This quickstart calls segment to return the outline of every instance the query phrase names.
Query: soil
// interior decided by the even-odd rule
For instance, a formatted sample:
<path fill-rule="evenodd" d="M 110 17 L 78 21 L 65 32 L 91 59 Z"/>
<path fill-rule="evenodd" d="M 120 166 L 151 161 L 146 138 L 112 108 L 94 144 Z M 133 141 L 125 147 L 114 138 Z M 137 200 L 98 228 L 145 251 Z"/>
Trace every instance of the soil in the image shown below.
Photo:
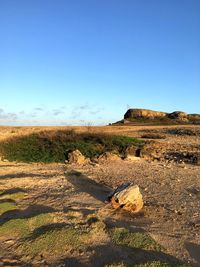
<path fill-rule="evenodd" d="M 101 219 L 107 227 L 125 227 L 133 231 L 137 230 L 148 233 L 158 243 L 164 248 L 164 252 L 156 252 L 159 259 L 177 259 L 192 266 L 200 266 L 200 166 L 193 164 L 188 164 L 167 160 L 146 160 L 141 158 L 140 160 L 130 161 L 126 160 L 106 161 L 96 164 L 75 165 L 71 164 L 51 164 L 33 163 L 29 164 L 14 162 L 0 161 L 0 191 L 6 193 L 27 192 L 24 197 L 16 201 L 17 205 L 17 210 L 5 212 L 0 217 L 0 227 L 9 220 L 19 218 L 28 218 L 44 212 L 55 212 L 58 216 L 57 223 L 65 222 L 65 214 L 70 211 L 77 214 L 77 224 L 82 223 L 90 216 L 94 215 Z M 57 257 L 56 253 L 47 258 L 38 256 L 31 258 L 17 252 L 18 238 L 0 235 L 0 266 L 105 266 L 114 262 L 124 261 L 129 263 L 133 260 L 133 253 L 127 248 L 114 246 L 107 235 L 97 236 L 87 248 L 82 247 L 77 251 L 68 251 L 61 257 Z M 195 153 L 200 151 L 200 136 L 175 135 L 166 133 L 166 128 L 175 128 L 184 126 L 147 126 L 129 127 L 109 126 L 102 129 L 107 132 L 139 137 L 147 130 L 165 133 L 166 138 L 158 141 L 190 151 L 195 148 Z M 138 215 L 132 215 L 122 210 L 114 210 L 106 200 L 110 191 L 124 182 L 133 182 L 140 187 L 144 201 L 144 208 Z M 18 128 L 1 127 L 0 132 L 0 139 L 2 140 L 14 135 L 19 135 L 42 130 L 36 127 Z M 134 256 L 135 262 L 140 262 L 140 258 L 155 258 L 155 252 L 138 251 Z M 80 126 L 76 131 L 94 131 L 98 132 L 100 128 L 96 127 L 88 129 Z M 188 126 L 196 129 L 200 126 Z"/>

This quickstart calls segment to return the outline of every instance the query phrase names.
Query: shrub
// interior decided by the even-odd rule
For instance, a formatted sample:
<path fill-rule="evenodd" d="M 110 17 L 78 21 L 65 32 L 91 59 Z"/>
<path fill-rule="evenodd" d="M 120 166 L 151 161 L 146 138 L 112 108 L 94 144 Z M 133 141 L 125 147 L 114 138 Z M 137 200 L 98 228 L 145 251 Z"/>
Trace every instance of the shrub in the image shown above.
<path fill-rule="evenodd" d="M 134 145 L 138 147 L 142 146 L 143 142 L 139 140 L 132 138 L 124 136 L 118 136 L 106 134 L 83 133 L 79 134 L 72 131 L 43 131 L 45 132 L 36 133 L 25 136 L 15 137 L 7 140 L 0 143 L 0 153 L 2 156 L 10 161 L 35 162 L 63 162 L 67 157 L 68 152 L 72 151 L 76 149 L 80 150 L 82 154 L 89 158 L 93 158 L 107 151 L 116 151 L 120 153 L 130 145 Z"/>

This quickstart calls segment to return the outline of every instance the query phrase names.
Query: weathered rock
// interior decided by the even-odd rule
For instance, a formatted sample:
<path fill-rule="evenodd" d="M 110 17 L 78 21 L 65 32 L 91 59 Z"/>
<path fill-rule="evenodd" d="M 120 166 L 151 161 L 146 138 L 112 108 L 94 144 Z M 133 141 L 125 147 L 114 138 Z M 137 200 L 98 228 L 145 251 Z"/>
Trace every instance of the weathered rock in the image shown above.
<path fill-rule="evenodd" d="M 187 119 L 188 116 L 187 113 L 180 111 L 175 111 L 173 112 L 168 114 L 168 116 L 170 119 L 174 119 L 183 120 Z"/>
<path fill-rule="evenodd" d="M 189 121 L 188 117 L 189 118 L 187 113 L 180 111 L 177 111 L 170 113 L 168 115 L 167 114 L 168 118 L 178 121 L 177 122 L 183 123 L 187 123 Z"/>
<path fill-rule="evenodd" d="M 131 183 L 124 183 L 115 189 L 109 196 L 109 200 L 110 200 L 112 205 L 115 209 L 120 208 L 130 212 L 135 213 L 139 212 L 142 208 L 143 207 L 143 203 L 142 194 L 141 194 L 138 186 Z"/>
<path fill-rule="evenodd" d="M 138 122 L 152 122 L 156 124 L 165 123 L 170 123 L 181 124 L 186 123 L 186 124 L 190 123 L 195 124 L 199 124 L 200 122 L 200 114 L 188 114 L 182 111 L 175 111 L 170 113 L 157 111 L 146 109 L 128 109 L 126 113 L 124 115 L 124 120 L 120 122 L 123 122 L 127 124 Z"/>
<path fill-rule="evenodd" d="M 141 135 L 141 138 L 150 139 L 164 139 L 167 137 L 165 135 L 157 133 L 148 133 Z"/>
<path fill-rule="evenodd" d="M 200 153 L 196 153 L 195 155 L 194 153 L 193 159 L 193 163 L 194 163 L 199 166 L 200 166 Z"/>
<path fill-rule="evenodd" d="M 158 142 L 154 141 L 149 141 L 151 142 L 146 143 L 141 150 L 141 152 L 140 153 L 142 158 L 149 159 L 158 159 L 156 160 L 164 159 L 166 154 L 168 150 L 169 149 L 167 144 L 165 143 Z"/>
<path fill-rule="evenodd" d="M 125 119 L 136 118 L 134 119 L 141 118 L 150 118 L 152 119 L 156 117 L 165 117 L 167 113 L 163 112 L 156 111 L 145 109 L 130 109 L 125 113 L 124 118 Z"/>
<path fill-rule="evenodd" d="M 73 163 L 80 164 L 85 164 L 90 162 L 90 159 L 87 158 L 83 155 L 82 154 L 79 150 L 74 150 L 76 151 L 73 151 L 69 153 L 68 154 L 68 163 L 73 164 Z"/>
<path fill-rule="evenodd" d="M 114 161 L 119 160 L 121 159 L 119 155 L 109 152 L 106 152 L 104 153 L 98 157 L 98 162 L 101 161 L 99 162 L 104 161 Z"/>
<path fill-rule="evenodd" d="M 195 118 L 200 119 L 200 114 L 188 114 L 188 117 L 191 118 Z"/>
<path fill-rule="evenodd" d="M 142 159 L 139 157 L 131 155 L 127 155 L 125 159 L 125 160 L 132 161 L 139 161 Z"/>
<path fill-rule="evenodd" d="M 191 128 L 174 128 L 172 129 L 167 129 L 166 132 L 170 134 L 184 136 L 200 136 L 200 131 L 199 129 Z"/>
<path fill-rule="evenodd" d="M 124 153 L 124 158 L 131 157 L 139 157 L 140 155 L 140 149 L 136 146 L 132 145 L 128 147 L 127 147 L 124 152 L 123 155 Z"/>

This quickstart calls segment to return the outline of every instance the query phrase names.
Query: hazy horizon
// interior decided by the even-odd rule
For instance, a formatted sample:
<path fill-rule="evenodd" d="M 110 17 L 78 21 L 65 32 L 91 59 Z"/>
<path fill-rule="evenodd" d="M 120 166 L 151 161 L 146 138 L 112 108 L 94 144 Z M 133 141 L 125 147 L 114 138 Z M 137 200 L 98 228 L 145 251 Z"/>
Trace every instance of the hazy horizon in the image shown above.
<path fill-rule="evenodd" d="M 1 0 L 0 5 L 0 28 L 1 32 L 0 53 L 0 125 L 103 125 L 120 120 L 128 108 L 142 108 L 168 112 L 180 110 L 190 113 L 200 113 L 200 36 L 199 32 L 200 24 L 200 2 L 196 0 L 171 0 L 167 1 L 151 0 L 128 0 L 124 1 L 114 0 L 105 1 L 79 0 L 70 1 L 34 0 L 27 1 L 23 0 Z"/>

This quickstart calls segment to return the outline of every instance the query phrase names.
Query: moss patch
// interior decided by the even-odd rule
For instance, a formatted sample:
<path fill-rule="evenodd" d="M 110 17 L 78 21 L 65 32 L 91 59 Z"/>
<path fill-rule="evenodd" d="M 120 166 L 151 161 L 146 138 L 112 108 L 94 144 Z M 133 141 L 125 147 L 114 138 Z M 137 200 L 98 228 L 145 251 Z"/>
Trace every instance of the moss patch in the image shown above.
<path fill-rule="evenodd" d="M 34 237 L 34 233 L 31 239 L 23 240 L 23 241 L 19 247 L 20 252 L 26 255 L 33 257 L 37 255 L 42 253 L 44 256 L 48 256 L 53 255 L 60 256 L 64 254 L 68 251 L 72 249 L 77 249 L 79 248 L 81 244 L 85 243 L 88 237 L 88 233 L 81 229 L 75 229 L 75 228 L 71 226 L 69 227 L 65 226 L 62 228 L 57 227 L 53 228 L 49 227 L 48 231 L 46 231 Z"/>
<path fill-rule="evenodd" d="M 31 218 L 25 218 L 13 219 L 6 222 L 1 226 L 0 227 L 0 235 L 4 236 L 2 235 L 13 237 L 13 236 L 19 238 L 25 237 L 26 235 L 30 234 L 30 232 L 36 228 L 49 223 L 52 223 L 54 219 L 53 220 L 53 215 L 48 213 L 44 213 L 46 214 L 41 214 L 33 217 Z"/>
<path fill-rule="evenodd" d="M 12 210 L 16 209 L 16 204 L 13 202 L 2 202 L 4 203 L 0 203 L 0 215 L 1 215 L 6 212 Z"/>
<path fill-rule="evenodd" d="M 200 199 L 200 192 L 197 192 L 196 194 L 199 199 Z"/>
<path fill-rule="evenodd" d="M 82 246 L 88 247 L 86 246 L 93 244 L 98 244 L 99 240 L 105 234 L 106 236 L 105 226 L 104 222 L 98 221 L 89 226 L 87 225 L 76 225 L 76 227 L 73 225 L 67 225 L 63 223 L 50 224 L 43 227 L 38 228 L 25 238 L 21 242 L 19 249 L 20 253 L 29 256 L 34 257 L 42 253 L 45 257 L 57 256 L 55 257 L 62 256 L 66 254 L 72 249 L 76 251 Z"/>
<path fill-rule="evenodd" d="M 5 194 L 1 196 L 0 195 L 0 199 L 7 199 L 18 200 L 23 199 L 26 195 L 27 197 L 27 194 L 23 192 L 16 192 L 18 193 L 9 194 Z"/>
<path fill-rule="evenodd" d="M 111 231 L 111 236 L 114 243 L 118 245 L 122 245 L 127 246 L 133 248 L 138 248 L 142 249 L 159 251 L 161 250 L 161 246 L 147 234 L 145 233 L 134 232 L 130 232 L 128 229 L 122 228 L 113 228 Z"/>

